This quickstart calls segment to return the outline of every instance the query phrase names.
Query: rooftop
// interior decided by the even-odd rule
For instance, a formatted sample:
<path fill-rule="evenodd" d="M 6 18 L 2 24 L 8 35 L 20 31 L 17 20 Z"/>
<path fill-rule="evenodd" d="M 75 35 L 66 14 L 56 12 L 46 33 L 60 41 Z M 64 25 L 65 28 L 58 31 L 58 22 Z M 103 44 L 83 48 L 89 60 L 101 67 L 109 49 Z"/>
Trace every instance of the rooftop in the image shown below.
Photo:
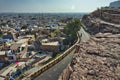
<path fill-rule="evenodd" d="M 0 55 L 5 55 L 5 51 L 0 51 Z"/>
<path fill-rule="evenodd" d="M 16 43 L 20 44 L 21 43 L 25 43 L 29 40 L 27 39 L 21 39 L 17 42 Z"/>
<path fill-rule="evenodd" d="M 54 42 L 42 43 L 42 45 L 48 45 L 55 46 L 59 45 L 59 42 L 57 41 L 55 42 Z"/>

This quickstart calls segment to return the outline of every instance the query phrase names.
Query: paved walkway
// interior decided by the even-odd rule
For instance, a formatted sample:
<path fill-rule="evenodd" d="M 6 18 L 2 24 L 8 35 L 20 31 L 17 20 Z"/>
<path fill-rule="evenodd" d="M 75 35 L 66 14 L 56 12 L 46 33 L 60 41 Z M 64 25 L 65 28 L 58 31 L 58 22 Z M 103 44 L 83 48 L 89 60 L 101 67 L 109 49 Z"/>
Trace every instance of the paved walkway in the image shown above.
<path fill-rule="evenodd" d="M 33 80 L 57 80 L 59 76 L 67 66 L 71 61 L 74 53 L 75 51 L 75 49 L 63 59 L 52 67 L 47 70 L 40 75 Z"/>

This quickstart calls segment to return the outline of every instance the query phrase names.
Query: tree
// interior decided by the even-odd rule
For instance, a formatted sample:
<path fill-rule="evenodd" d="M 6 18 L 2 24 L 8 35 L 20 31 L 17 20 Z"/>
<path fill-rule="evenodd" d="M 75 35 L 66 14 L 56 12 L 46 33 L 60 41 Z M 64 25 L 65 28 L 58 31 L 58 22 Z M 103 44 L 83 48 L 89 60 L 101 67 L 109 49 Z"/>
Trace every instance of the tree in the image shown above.
<path fill-rule="evenodd" d="M 20 28 L 23 29 L 27 29 L 28 25 L 24 25 Z"/>
<path fill-rule="evenodd" d="M 70 22 L 70 23 L 67 24 L 67 26 L 65 26 L 63 30 L 64 34 L 66 34 L 67 41 L 69 44 L 73 44 L 76 39 L 77 39 L 77 33 L 80 29 L 81 27 L 81 23 L 79 19 L 75 19 L 75 20 Z"/>
<path fill-rule="evenodd" d="M 54 33 L 56 34 L 60 34 L 58 33 L 60 32 L 58 28 L 56 29 L 55 29 Z"/>
<path fill-rule="evenodd" d="M 59 28 L 57 28 L 57 30 L 56 28 L 54 32 L 55 36 L 60 36 L 61 34 L 61 32 Z"/>
<path fill-rule="evenodd" d="M 1 30 L 0 29 L 0 38 L 3 34 Z"/>
<path fill-rule="evenodd" d="M 51 32 L 50 34 L 51 38 L 54 38 L 55 37 L 55 33 Z"/>

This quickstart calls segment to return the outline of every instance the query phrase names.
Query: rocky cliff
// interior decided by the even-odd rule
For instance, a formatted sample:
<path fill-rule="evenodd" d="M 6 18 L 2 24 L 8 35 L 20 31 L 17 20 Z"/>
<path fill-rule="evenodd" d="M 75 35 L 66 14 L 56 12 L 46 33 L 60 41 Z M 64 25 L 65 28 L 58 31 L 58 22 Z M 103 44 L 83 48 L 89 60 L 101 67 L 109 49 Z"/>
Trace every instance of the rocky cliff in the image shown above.
<path fill-rule="evenodd" d="M 111 32 L 115 34 L 118 33 L 120 33 L 120 10 L 118 9 L 116 10 L 97 10 L 92 13 L 88 15 L 85 15 L 82 20 L 82 22 L 83 22 L 86 27 L 87 25 L 86 29 L 92 34 L 95 34 L 100 32 L 104 33 L 108 32 L 112 33 Z"/>
<path fill-rule="evenodd" d="M 97 37 L 99 36 L 100 38 L 94 38 L 92 37 L 89 41 L 85 43 L 85 42 L 79 44 L 79 49 L 78 53 L 75 54 L 73 60 L 70 65 L 69 68 L 70 69 L 65 69 L 64 73 L 62 75 L 59 79 L 59 80 L 120 80 L 120 35 L 114 35 L 114 37 L 115 38 L 111 38 L 111 36 L 113 37 L 113 34 L 109 34 L 109 36 L 107 35 L 103 37 L 108 37 L 106 38 L 100 37 L 102 35 L 98 34 L 100 35 L 97 35 Z M 69 76 L 67 74 L 69 73 Z M 115 41 L 113 40 L 116 39 Z M 67 78 L 69 77 L 69 79 Z"/>
<path fill-rule="evenodd" d="M 72 62 L 69 65 L 60 76 L 58 80 L 120 80 L 120 25 L 118 22 L 117 24 L 113 22 L 107 21 L 106 21 L 99 15 L 97 14 L 101 14 L 97 11 L 96 13 L 96 11 L 92 13 L 83 17 L 83 23 L 85 24 L 86 28 L 92 35 L 91 34 L 91 39 L 87 42 L 83 42 L 79 43 L 76 47 L 76 53 L 74 54 Z M 109 14 L 111 14 L 110 11 Z M 113 18 L 114 20 L 116 19 L 114 18 Z"/>

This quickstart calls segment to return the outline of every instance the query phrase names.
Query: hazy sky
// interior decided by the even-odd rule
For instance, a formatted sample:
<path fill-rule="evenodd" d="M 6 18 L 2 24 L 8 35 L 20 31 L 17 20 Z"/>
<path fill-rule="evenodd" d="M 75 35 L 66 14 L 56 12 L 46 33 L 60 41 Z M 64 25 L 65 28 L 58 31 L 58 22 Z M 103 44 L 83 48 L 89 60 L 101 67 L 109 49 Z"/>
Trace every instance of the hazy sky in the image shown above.
<path fill-rule="evenodd" d="M 98 8 L 99 7 L 104 6 L 108 6 L 110 2 L 117 1 L 115 0 L 0 0 L 0 12 L 90 12 Z"/>

